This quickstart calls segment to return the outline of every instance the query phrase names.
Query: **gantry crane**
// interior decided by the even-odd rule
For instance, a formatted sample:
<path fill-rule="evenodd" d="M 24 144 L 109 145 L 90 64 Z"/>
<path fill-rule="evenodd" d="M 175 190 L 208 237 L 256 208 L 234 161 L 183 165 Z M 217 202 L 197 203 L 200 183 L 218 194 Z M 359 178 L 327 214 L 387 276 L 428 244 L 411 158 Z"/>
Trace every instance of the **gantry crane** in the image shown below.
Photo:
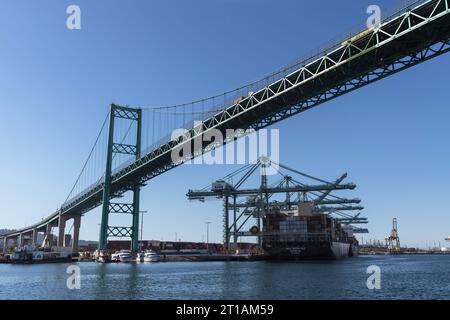
<path fill-rule="evenodd" d="M 397 223 L 397 219 L 393 217 L 393 224 L 390 236 L 385 239 L 388 252 L 393 253 L 399 253 L 401 252 L 400 241 L 398 234 Z"/>

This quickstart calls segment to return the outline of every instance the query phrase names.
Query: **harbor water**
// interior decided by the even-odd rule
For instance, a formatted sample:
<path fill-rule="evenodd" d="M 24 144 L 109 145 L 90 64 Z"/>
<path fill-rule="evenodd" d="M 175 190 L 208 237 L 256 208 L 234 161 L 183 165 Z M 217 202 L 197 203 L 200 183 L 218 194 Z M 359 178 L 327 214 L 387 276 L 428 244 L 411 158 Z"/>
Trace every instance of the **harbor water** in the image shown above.
<path fill-rule="evenodd" d="M 0 299 L 185 299 L 447 299 L 450 291 L 450 255 L 415 255 L 375 256 L 356 257 L 337 261 L 282 262 L 257 261 L 253 262 L 176 262 L 104 264 L 89 262 L 70 264 L 0 265 Z M 378 266 L 380 271 L 380 289 L 368 289 L 367 281 L 370 276 L 367 272 L 368 266 Z M 69 278 L 68 267 L 73 265 L 78 266 L 80 273 L 80 289 L 69 288 L 67 284 Z"/>

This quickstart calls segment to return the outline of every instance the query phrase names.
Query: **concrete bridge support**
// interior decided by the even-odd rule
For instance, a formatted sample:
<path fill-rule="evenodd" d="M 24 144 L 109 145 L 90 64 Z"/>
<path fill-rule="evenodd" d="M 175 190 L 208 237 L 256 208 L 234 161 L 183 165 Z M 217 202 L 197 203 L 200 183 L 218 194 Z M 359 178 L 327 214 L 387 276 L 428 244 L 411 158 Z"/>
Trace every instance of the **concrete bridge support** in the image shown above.
<path fill-rule="evenodd" d="M 24 234 L 22 232 L 17 238 L 16 243 L 16 247 L 22 247 L 23 245 L 24 238 Z"/>
<path fill-rule="evenodd" d="M 52 231 L 52 227 L 51 222 L 47 224 L 46 227 L 44 234 L 44 240 L 43 245 L 44 247 L 49 246 L 51 247 L 53 243 Z"/>
<path fill-rule="evenodd" d="M 52 227 L 51 223 L 48 223 L 46 226 L 45 234 L 47 235 L 51 235 L 52 233 Z"/>
<path fill-rule="evenodd" d="M 74 252 L 78 251 L 79 235 L 81 223 L 81 215 L 72 215 L 68 216 L 61 216 L 58 225 L 58 246 L 61 247 L 69 247 L 70 243 L 67 242 L 66 238 L 65 229 L 67 222 L 71 219 L 73 219 L 73 225 L 72 244 L 72 248 L 73 252 Z"/>
<path fill-rule="evenodd" d="M 73 229 L 72 245 L 72 249 L 74 253 L 78 251 L 79 247 L 79 234 L 81 222 L 81 215 L 76 215 L 78 216 L 74 216 L 74 222 L 73 226 L 74 230 Z"/>
<path fill-rule="evenodd" d="M 23 246 L 32 244 L 33 242 L 33 230 L 28 230 L 30 231 L 23 232 L 20 234 L 19 241 L 19 246 L 23 247 Z"/>
<path fill-rule="evenodd" d="M 57 242 L 58 247 L 65 247 L 65 230 L 66 222 L 67 218 L 65 216 L 61 215 L 60 214 L 58 225 L 58 231 L 59 229 L 58 236 L 58 244 Z"/>
<path fill-rule="evenodd" d="M 4 238 L 3 239 L 3 253 L 6 253 L 7 249 L 8 238 L 6 237 Z"/>
<path fill-rule="evenodd" d="M 37 244 L 38 230 L 36 229 L 35 228 L 32 232 L 32 244 L 33 246 L 37 246 Z"/>

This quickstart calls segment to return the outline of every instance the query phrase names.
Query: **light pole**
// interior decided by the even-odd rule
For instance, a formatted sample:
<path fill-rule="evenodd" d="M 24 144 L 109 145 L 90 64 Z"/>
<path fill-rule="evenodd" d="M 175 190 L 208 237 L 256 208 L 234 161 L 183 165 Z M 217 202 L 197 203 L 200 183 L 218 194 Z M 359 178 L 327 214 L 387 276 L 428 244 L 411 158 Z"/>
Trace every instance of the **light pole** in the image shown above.
<path fill-rule="evenodd" d="M 142 245 L 143 243 L 142 244 L 143 236 L 143 222 L 144 218 L 143 220 L 144 215 L 142 214 L 147 213 L 149 212 L 147 211 L 139 211 L 140 214 L 141 212 L 141 220 L 140 241 L 140 248 L 142 252 Z"/>
<path fill-rule="evenodd" d="M 209 252 L 209 224 L 211 224 L 211 222 L 205 222 L 207 229 L 207 239 L 206 244 L 208 254 Z"/>

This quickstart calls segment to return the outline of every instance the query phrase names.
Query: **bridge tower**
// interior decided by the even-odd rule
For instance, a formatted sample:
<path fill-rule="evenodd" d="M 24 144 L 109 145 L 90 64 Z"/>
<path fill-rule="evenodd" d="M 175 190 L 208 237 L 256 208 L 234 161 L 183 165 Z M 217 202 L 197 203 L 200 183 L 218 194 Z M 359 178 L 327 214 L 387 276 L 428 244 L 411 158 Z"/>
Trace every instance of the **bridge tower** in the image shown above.
<path fill-rule="evenodd" d="M 401 252 L 400 241 L 398 234 L 397 223 L 397 219 L 393 217 L 393 222 L 392 230 L 390 236 L 385 239 L 387 244 L 388 251 L 391 253 L 399 253 Z"/>
<path fill-rule="evenodd" d="M 117 203 L 111 202 L 111 200 L 119 195 L 112 187 L 112 163 L 114 154 L 120 154 L 133 155 L 137 161 L 141 156 L 142 110 L 111 104 L 110 111 L 109 131 L 107 148 L 106 167 L 104 181 L 102 207 L 102 217 L 100 233 L 99 250 L 107 250 L 108 237 L 127 237 L 131 238 L 131 249 L 137 252 L 139 245 L 138 241 L 139 237 L 139 219 L 140 183 L 136 182 L 127 186 L 127 189 L 133 193 L 133 203 Z M 136 122 L 136 135 L 135 144 L 131 145 L 115 141 L 115 119 L 122 119 L 126 121 L 132 121 Z M 109 226 L 109 214 L 116 213 L 130 214 L 132 217 L 132 225 L 127 227 L 123 226 Z"/>

